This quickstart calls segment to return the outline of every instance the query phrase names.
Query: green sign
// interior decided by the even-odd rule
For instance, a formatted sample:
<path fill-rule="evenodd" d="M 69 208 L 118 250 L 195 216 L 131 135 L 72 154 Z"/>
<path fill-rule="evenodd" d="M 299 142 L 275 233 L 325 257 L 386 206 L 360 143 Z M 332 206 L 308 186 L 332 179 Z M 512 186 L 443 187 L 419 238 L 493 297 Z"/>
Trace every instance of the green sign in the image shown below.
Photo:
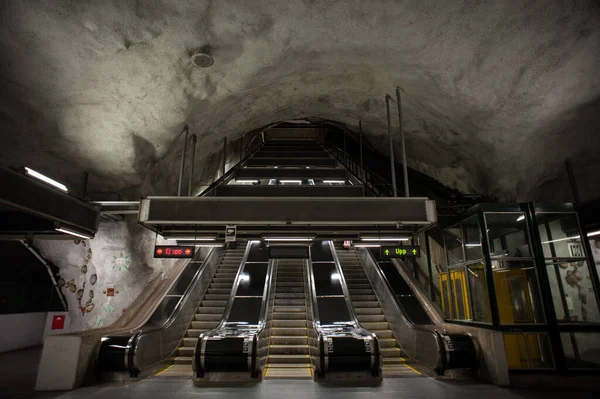
<path fill-rule="evenodd" d="M 416 258 L 420 257 L 420 246 L 404 246 L 401 245 L 397 246 L 381 246 L 381 254 L 383 258 L 396 258 L 409 257 Z"/>

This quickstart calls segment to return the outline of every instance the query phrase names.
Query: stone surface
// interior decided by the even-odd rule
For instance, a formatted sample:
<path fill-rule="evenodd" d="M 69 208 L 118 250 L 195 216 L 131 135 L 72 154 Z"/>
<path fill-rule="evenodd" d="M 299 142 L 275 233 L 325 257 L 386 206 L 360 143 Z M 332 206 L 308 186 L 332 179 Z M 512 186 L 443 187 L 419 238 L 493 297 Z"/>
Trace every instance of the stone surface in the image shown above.
<path fill-rule="evenodd" d="M 157 276 L 165 277 L 168 270 L 187 260 L 163 259 L 153 259 L 153 250 L 155 235 L 148 230 L 136 224 L 130 217 L 127 222 L 102 222 L 94 239 L 79 241 L 36 240 L 35 245 L 46 259 L 59 267 L 60 276 L 67 284 L 61 288 L 68 303 L 71 333 L 108 326 L 114 323 Z M 108 296 L 111 287 L 114 291 L 114 296 Z M 97 281 L 92 285 L 94 273 Z M 86 273 L 82 272 L 84 264 L 87 269 Z M 80 291 L 83 298 L 77 299 Z M 158 238 L 162 244 L 163 238 Z"/>
<path fill-rule="evenodd" d="M 542 0 L 442 1 L 429 4 L 417 0 L 397 1 L 163 1 L 159 0 L 74 2 L 41 0 L 9 1 L 0 4 L 0 80 L 3 88 L 0 98 L 0 164 L 29 165 L 68 183 L 76 191 L 82 186 L 84 169 L 91 172 L 90 189 L 108 191 L 137 186 L 136 194 L 175 194 L 178 176 L 179 134 L 186 120 L 199 137 L 196 185 L 217 175 L 223 136 L 231 141 L 246 132 L 277 121 L 307 117 L 339 120 L 354 129 L 361 118 L 370 139 L 385 151 L 385 93 L 393 94 L 396 84 L 403 88 L 409 166 L 464 192 L 478 192 L 504 199 L 570 199 L 564 160 L 570 157 L 584 199 L 599 195 L 596 172 L 600 167 L 600 142 L 596 134 L 600 119 L 600 23 L 600 6 L 593 0 L 550 2 Z M 203 46 L 216 60 L 211 68 L 199 69 L 190 65 L 189 50 Z"/>

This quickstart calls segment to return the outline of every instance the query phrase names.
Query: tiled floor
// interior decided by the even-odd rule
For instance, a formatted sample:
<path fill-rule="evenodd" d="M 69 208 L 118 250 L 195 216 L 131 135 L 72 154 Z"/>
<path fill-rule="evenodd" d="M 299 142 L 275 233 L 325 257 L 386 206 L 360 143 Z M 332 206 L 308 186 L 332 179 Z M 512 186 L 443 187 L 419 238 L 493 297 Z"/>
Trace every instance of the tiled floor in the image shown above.
<path fill-rule="evenodd" d="M 0 355 L 0 398 L 74 398 L 99 399 L 141 398 L 145 399 L 202 397 L 214 399 L 227 398 L 264 399 L 311 398 L 348 399 L 370 397 L 380 399 L 420 398 L 493 399 L 519 399 L 523 398 L 556 399 L 594 398 L 598 397 L 598 390 L 587 392 L 582 389 L 574 390 L 548 390 L 544 392 L 528 390 L 509 390 L 486 384 L 447 382 L 428 378 L 406 379 L 387 379 L 378 387 L 333 387 L 315 383 L 311 380 L 268 380 L 251 386 L 214 388 L 194 386 L 191 380 L 180 379 L 151 378 L 136 383 L 103 385 L 86 387 L 66 392 L 33 392 L 40 353 L 40 347 Z"/>

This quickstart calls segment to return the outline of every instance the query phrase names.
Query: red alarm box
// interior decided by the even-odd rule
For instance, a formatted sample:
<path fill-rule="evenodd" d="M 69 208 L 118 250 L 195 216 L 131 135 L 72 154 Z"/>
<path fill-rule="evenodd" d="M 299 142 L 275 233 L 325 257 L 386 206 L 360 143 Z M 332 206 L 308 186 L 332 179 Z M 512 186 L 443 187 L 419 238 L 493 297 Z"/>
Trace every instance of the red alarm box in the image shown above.
<path fill-rule="evenodd" d="M 54 315 L 53 317 L 51 329 L 54 330 L 60 329 L 64 329 L 65 317 L 64 315 Z"/>

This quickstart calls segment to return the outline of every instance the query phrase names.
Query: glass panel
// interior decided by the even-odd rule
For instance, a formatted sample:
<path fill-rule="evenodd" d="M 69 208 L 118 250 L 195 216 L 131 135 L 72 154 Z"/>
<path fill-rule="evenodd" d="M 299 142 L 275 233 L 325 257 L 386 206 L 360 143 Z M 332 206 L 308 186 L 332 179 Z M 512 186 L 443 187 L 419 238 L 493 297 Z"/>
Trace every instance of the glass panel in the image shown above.
<path fill-rule="evenodd" d="M 546 333 L 504 333 L 504 340 L 506 355 L 509 369 L 526 369 L 553 368 L 554 366 L 549 338 Z"/>
<path fill-rule="evenodd" d="M 488 290 L 485 273 L 485 269 L 483 263 L 479 264 L 474 264 L 467 266 L 469 286 L 471 295 L 472 302 L 471 300 L 473 315 L 473 320 L 487 322 L 491 322 L 491 315 Z"/>
<path fill-rule="evenodd" d="M 555 309 L 556 309 L 557 319 L 562 322 L 572 322 L 576 323 L 587 322 L 600 322 L 600 315 L 587 263 L 583 261 L 572 261 L 570 262 L 559 262 L 547 263 L 547 267 Z"/>
<path fill-rule="evenodd" d="M 476 217 L 473 217 L 462 223 L 463 234 L 465 247 L 466 260 L 469 261 L 479 260 L 483 258 L 483 255 L 481 245 L 481 233 L 478 222 Z"/>
<path fill-rule="evenodd" d="M 600 333 L 562 333 L 561 337 L 565 354 L 566 361 L 569 368 L 600 368 Z"/>
<path fill-rule="evenodd" d="M 442 308 L 445 318 L 449 319 L 453 319 L 452 308 L 450 305 L 450 295 L 449 288 L 448 273 L 445 272 L 440 275 L 441 302 Z"/>
<path fill-rule="evenodd" d="M 462 242 L 461 237 L 460 228 L 449 228 L 444 231 L 446 251 L 447 251 L 448 265 L 453 265 L 465 262 L 464 261 L 463 254 Z"/>
<path fill-rule="evenodd" d="M 493 257 L 532 257 L 529 241 L 524 213 L 486 213 L 485 216 L 489 245 L 490 245 L 490 255 Z"/>
<path fill-rule="evenodd" d="M 312 265 L 316 294 L 317 296 L 328 295 L 344 295 L 341 284 L 341 277 L 336 268 L 335 263 L 316 263 Z"/>
<path fill-rule="evenodd" d="M 537 274 L 533 262 L 529 261 L 518 261 L 492 260 L 492 269 L 494 273 L 494 281 L 501 324 L 538 323 L 544 323 L 545 319 L 541 299 Z"/>
<path fill-rule="evenodd" d="M 585 254 L 578 227 L 577 219 L 575 214 L 537 214 L 540 236 L 545 258 L 568 258 L 575 257 L 584 258 Z"/>
<path fill-rule="evenodd" d="M 470 320 L 470 313 L 467 289 L 466 284 L 465 272 L 462 267 L 455 269 L 449 271 L 450 279 L 450 305 L 452 309 L 453 318 L 459 320 Z"/>
<path fill-rule="evenodd" d="M 431 270 L 433 282 L 433 288 L 432 299 L 435 305 L 441 309 L 442 309 L 441 276 L 446 268 L 446 260 L 443 245 L 443 232 L 438 228 L 431 228 L 428 233 L 429 246 L 430 252 Z"/>
<path fill-rule="evenodd" d="M 240 274 L 240 278 L 236 293 L 236 296 L 262 296 L 263 294 L 268 266 L 268 263 L 246 263 L 242 273 Z"/>

